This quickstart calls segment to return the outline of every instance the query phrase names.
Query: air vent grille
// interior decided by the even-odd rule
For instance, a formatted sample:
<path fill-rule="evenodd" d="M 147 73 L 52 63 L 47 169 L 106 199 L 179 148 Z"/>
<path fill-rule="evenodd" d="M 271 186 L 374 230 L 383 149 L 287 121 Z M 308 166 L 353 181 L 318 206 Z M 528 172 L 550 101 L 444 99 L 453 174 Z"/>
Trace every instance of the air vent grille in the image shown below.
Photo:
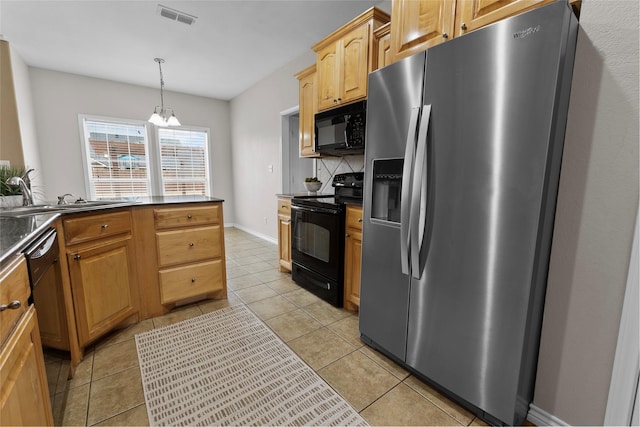
<path fill-rule="evenodd" d="M 173 9 L 159 4 L 158 3 L 157 12 L 160 16 L 179 22 L 189 25 L 193 25 L 198 17 Z"/>

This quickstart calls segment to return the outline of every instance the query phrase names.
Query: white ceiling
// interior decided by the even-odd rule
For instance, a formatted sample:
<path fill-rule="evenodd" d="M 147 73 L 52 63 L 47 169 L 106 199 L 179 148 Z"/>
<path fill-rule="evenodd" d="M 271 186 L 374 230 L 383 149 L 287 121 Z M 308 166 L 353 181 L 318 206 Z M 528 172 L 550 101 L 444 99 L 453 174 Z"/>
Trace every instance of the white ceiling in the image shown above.
<path fill-rule="evenodd" d="M 291 60 L 310 50 L 312 45 L 380 0 L 201 0 L 197 1 L 177 0 L 0 0 L 0 33 L 27 64 L 36 67 L 151 87 L 159 87 L 159 68 L 152 58 L 159 57 L 165 59 L 162 69 L 165 82 L 165 89 L 226 100 L 231 99 Z M 158 3 L 197 17 L 196 23 L 190 26 L 162 17 L 157 13 Z"/>

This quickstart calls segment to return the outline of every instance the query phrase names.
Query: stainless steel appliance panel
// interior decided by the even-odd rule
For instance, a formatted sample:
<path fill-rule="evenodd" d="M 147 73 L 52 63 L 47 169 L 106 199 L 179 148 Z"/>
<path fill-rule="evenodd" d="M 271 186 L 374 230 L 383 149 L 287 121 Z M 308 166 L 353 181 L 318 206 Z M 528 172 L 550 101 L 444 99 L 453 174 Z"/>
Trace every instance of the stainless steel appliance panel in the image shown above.
<path fill-rule="evenodd" d="M 553 138 L 557 121 L 558 92 L 566 46 L 558 42 L 566 39 L 568 8 L 562 2 L 499 23 L 428 50 L 424 105 L 431 105 L 430 129 L 427 139 L 428 208 L 425 228 L 429 230 L 426 265 L 419 278 L 411 283 L 406 363 L 413 368 L 470 403 L 509 423 L 521 420 L 528 408 L 518 408 L 523 354 L 530 333 L 537 333 L 528 323 L 531 309 L 541 311 L 541 307 L 532 307 L 530 297 L 545 286 L 546 276 L 540 280 L 536 270 L 539 263 L 547 263 L 549 242 L 540 238 L 545 221 L 552 221 L 556 190 L 548 202 L 549 185 L 557 184 L 560 163 L 550 158 L 563 143 Z"/>
<path fill-rule="evenodd" d="M 364 212 L 361 279 L 361 302 L 359 318 L 360 330 L 363 338 L 399 359 L 404 360 L 406 347 L 407 316 L 399 313 L 407 313 L 409 293 L 409 276 L 400 270 L 401 236 L 401 224 L 393 221 L 372 220 L 372 197 L 364 197 Z M 374 190 L 373 160 L 396 159 L 403 160 L 412 111 L 421 106 L 425 55 L 422 53 L 403 60 L 370 74 L 367 116 L 367 127 L 365 157 L 365 192 L 370 196 Z M 402 177 L 402 185 L 405 185 L 407 177 Z"/>

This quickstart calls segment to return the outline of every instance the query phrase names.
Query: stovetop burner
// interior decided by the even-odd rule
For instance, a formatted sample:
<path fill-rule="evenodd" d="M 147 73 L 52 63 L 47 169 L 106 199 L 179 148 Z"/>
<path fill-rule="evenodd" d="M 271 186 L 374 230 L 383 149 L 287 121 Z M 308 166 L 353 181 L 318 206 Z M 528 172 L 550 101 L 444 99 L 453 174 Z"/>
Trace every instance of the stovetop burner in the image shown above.
<path fill-rule="evenodd" d="M 300 196 L 293 198 L 293 202 L 300 205 L 316 207 L 338 207 L 342 206 L 346 203 L 362 204 L 364 172 L 355 172 L 353 173 L 336 174 L 332 181 L 332 186 L 336 194 Z"/>

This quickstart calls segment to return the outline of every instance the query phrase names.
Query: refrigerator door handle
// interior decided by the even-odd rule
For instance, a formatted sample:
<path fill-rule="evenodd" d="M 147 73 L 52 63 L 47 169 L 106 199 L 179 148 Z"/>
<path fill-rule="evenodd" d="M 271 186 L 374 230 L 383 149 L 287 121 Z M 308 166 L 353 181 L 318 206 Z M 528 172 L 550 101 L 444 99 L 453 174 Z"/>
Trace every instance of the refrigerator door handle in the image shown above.
<path fill-rule="evenodd" d="M 431 105 L 423 105 L 418 136 L 411 200 L 410 241 L 411 263 L 411 273 L 413 278 L 420 279 L 425 261 L 421 255 L 426 228 L 428 179 L 427 164 L 427 136 L 430 118 L 431 109 Z"/>
<path fill-rule="evenodd" d="M 410 237 L 410 222 L 411 218 L 410 213 L 412 179 L 416 145 L 417 122 L 420 111 L 420 107 L 414 107 L 411 111 L 404 157 L 402 179 L 401 202 L 401 240 L 400 244 L 401 254 L 401 263 L 402 273 L 408 275 L 410 271 L 409 253 Z"/>

